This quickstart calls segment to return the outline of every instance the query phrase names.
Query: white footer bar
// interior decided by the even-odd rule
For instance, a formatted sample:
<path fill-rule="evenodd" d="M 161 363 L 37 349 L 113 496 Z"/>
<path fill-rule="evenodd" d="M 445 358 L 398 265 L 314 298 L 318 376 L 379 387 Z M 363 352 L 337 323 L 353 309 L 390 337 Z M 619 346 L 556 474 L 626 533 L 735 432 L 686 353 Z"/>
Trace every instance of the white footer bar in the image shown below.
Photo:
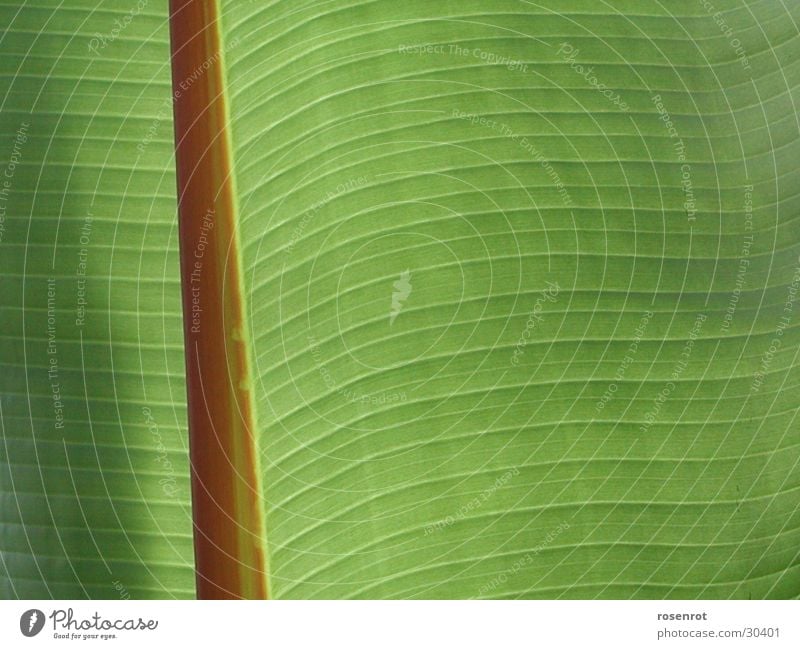
<path fill-rule="evenodd" d="M 800 601 L 636 601 L 630 602 L 602 601 L 328 602 L 240 602 L 98 601 L 94 602 L 2 601 L 0 605 L 0 647 L 73 646 L 145 647 L 185 647 L 195 641 L 202 647 L 236 649 L 246 645 L 273 649 L 313 647 L 360 649 L 450 649 L 563 646 L 628 648 L 693 646 L 800 647 Z"/>

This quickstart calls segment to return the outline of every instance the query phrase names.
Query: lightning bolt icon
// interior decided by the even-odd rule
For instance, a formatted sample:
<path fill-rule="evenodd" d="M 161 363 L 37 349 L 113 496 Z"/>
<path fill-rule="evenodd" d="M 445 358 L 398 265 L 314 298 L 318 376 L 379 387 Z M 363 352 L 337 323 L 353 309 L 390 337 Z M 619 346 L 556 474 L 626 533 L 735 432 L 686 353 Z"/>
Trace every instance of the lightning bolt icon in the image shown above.
<path fill-rule="evenodd" d="M 29 621 L 29 631 L 33 631 L 32 630 L 38 619 L 38 616 L 36 612 L 34 612 L 36 611 L 32 612 Z"/>

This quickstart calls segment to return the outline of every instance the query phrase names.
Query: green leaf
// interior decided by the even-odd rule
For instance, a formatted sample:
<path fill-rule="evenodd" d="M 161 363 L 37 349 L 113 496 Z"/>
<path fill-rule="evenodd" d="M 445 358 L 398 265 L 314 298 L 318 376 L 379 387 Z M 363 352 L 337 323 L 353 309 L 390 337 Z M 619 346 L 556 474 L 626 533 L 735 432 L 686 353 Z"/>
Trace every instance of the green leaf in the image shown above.
<path fill-rule="evenodd" d="M 32 3 L 0 2 L 0 20 L 5 28 L 0 44 L 0 192 L 0 271 L 2 275 L 0 359 L 3 369 L 0 379 L 0 598 L 97 598 L 192 597 L 194 592 L 179 284 L 167 10 L 163 3 L 151 2 L 138 12 L 136 1 L 106 0 L 101 4 L 46 0 Z"/>
<path fill-rule="evenodd" d="M 299 598 L 795 598 L 800 595 L 797 409 L 800 232 L 798 228 L 798 6 L 772 1 L 589 2 L 336 0 L 310 3 L 174 0 L 172 17 L 185 334 L 181 341 L 166 8 L 148 5 L 110 39 L 100 39 L 135 3 L 105 2 L 102 10 L 42 1 L 21 9 L 4 2 L 0 69 L 7 83 L 0 124 L 10 161 L 18 128 L 28 122 L 2 225 L 2 455 L 0 459 L 0 596 L 183 596 L 192 594 L 182 344 L 186 342 L 199 596 Z M 92 212 L 86 324 L 75 325 L 81 227 Z M 191 272 L 204 217 L 214 218 L 200 269 L 198 330 L 193 331 Z M 65 428 L 57 429 L 47 365 L 57 355 Z M 48 284 L 55 277 L 56 354 L 48 355 Z M 189 4 L 202 29 L 174 9 Z M 200 51 L 176 46 L 186 35 Z M 158 459 L 162 442 L 171 464 Z"/>
<path fill-rule="evenodd" d="M 270 596 L 280 598 L 663 597 L 764 598 L 800 595 L 797 408 L 798 230 L 797 6 L 771 2 L 659 3 L 534 2 L 407 2 L 251 3 L 219 2 L 242 271 L 258 435 Z"/>

